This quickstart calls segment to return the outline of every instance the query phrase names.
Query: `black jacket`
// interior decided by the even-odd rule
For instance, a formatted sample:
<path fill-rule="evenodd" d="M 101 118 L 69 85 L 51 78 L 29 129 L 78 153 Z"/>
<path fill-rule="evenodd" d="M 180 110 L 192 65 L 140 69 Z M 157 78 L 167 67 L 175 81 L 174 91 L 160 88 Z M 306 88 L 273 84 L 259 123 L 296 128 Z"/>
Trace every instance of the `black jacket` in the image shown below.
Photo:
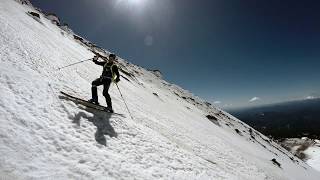
<path fill-rule="evenodd" d="M 115 63 L 103 62 L 102 62 L 95 60 L 93 62 L 98 65 L 99 65 L 103 66 L 102 77 L 103 78 L 108 78 L 112 79 L 113 78 L 113 74 L 114 74 L 116 75 L 116 79 L 120 79 L 120 77 L 117 65 Z"/>

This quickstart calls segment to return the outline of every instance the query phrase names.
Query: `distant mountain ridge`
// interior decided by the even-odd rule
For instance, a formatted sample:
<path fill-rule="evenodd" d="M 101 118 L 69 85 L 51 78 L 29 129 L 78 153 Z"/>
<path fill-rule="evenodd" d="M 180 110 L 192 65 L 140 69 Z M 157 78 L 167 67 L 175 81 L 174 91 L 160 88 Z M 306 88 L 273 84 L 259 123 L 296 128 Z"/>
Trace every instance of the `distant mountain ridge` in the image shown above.
<path fill-rule="evenodd" d="M 320 138 L 320 98 L 316 98 L 314 99 L 309 99 L 286 102 L 263 106 L 251 108 L 247 108 L 239 110 L 234 110 L 230 113 L 232 114 L 255 128 L 266 135 L 270 135 L 275 138 L 300 137 L 307 136 L 311 138 Z"/>

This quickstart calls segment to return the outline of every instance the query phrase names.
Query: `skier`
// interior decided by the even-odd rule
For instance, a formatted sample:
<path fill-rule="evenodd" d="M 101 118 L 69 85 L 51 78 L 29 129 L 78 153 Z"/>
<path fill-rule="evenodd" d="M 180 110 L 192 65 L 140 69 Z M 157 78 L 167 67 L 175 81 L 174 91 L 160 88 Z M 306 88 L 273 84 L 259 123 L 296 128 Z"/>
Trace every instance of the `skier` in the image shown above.
<path fill-rule="evenodd" d="M 111 83 L 113 80 L 116 84 L 120 81 L 120 77 L 117 65 L 114 62 L 116 58 L 116 54 L 110 54 L 108 59 L 104 62 L 98 61 L 99 56 L 100 57 L 104 59 L 106 58 L 100 56 L 96 54 L 93 59 L 93 61 L 95 64 L 103 66 L 103 71 L 101 76 L 92 82 L 92 89 L 91 87 L 92 95 L 92 99 L 89 100 L 89 102 L 95 104 L 99 105 L 98 98 L 97 90 L 97 86 L 103 85 L 103 96 L 105 97 L 107 105 L 107 109 L 106 110 L 112 113 L 113 113 L 111 98 L 108 92 Z"/>

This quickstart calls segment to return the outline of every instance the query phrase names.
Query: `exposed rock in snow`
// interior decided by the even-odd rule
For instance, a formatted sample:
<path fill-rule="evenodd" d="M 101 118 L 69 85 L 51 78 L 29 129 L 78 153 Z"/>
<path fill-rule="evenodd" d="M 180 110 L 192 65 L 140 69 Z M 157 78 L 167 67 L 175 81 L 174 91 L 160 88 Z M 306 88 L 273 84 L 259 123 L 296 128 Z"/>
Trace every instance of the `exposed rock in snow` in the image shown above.
<path fill-rule="evenodd" d="M 148 70 L 150 71 L 156 76 L 159 78 L 163 78 L 163 76 L 160 70 Z"/>
<path fill-rule="evenodd" d="M 34 12 L 30 11 L 27 13 L 34 17 L 39 19 L 40 21 L 40 17 L 39 13 Z"/>
<path fill-rule="evenodd" d="M 22 4 L 23 5 L 27 5 L 32 6 L 31 2 L 28 0 L 14 0 L 17 2 Z"/>
<path fill-rule="evenodd" d="M 46 19 L 47 18 L 53 22 L 55 24 L 59 26 L 60 26 L 60 19 L 59 18 L 56 14 L 52 13 L 47 13 L 46 15 Z"/>

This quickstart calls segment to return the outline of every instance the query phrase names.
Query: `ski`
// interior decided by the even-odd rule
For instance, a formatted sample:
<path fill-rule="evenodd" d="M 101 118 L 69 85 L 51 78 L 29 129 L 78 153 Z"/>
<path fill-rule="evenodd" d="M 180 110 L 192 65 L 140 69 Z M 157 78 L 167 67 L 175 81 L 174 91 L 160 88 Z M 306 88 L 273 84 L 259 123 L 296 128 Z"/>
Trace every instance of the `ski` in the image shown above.
<path fill-rule="evenodd" d="M 89 108 L 91 108 L 102 111 L 108 113 L 117 115 L 125 117 L 124 116 L 124 115 L 119 113 L 111 112 L 107 110 L 106 111 L 107 107 L 100 105 L 95 104 L 82 99 L 71 95 L 62 91 L 60 91 L 60 93 L 69 99 L 75 101 L 80 104 Z"/>

